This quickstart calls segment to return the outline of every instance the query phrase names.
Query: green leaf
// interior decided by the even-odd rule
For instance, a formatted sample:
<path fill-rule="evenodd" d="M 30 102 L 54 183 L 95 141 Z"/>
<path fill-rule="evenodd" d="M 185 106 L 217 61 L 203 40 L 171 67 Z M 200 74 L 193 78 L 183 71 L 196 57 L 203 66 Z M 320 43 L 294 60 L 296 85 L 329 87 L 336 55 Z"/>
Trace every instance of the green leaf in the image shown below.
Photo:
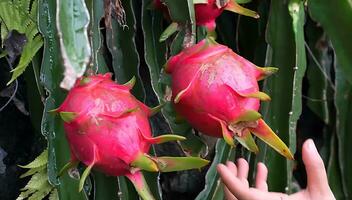
<path fill-rule="evenodd" d="M 28 199 L 29 200 L 41 200 L 45 197 L 52 191 L 54 187 L 49 183 L 48 178 L 47 170 L 48 156 L 48 151 L 44 150 L 36 159 L 27 165 L 21 167 L 30 168 L 27 172 L 21 175 L 20 178 L 21 178 L 32 175 L 31 179 L 29 181 L 24 188 L 21 189 L 22 192 L 20 194 L 17 198 L 16 200 Z"/>
<path fill-rule="evenodd" d="M 352 124 L 350 121 L 350 114 L 352 111 L 352 84 L 348 80 L 348 76 L 345 72 L 338 63 L 335 69 L 336 77 L 335 105 L 336 109 L 336 127 L 338 143 L 338 153 L 339 163 L 341 171 L 343 184 L 342 185 L 347 199 L 352 197 L 352 191 L 349 189 L 352 188 L 352 160 L 348 158 L 350 158 L 350 152 L 352 151 L 352 147 L 351 143 L 352 139 Z"/>
<path fill-rule="evenodd" d="M 31 67 L 27 68 L 27 69 L 24 73 L 24 78 L 26 82 L 27 91 L 32 91 L 28 93 L 27 94 L 28 106 L 28 110 L 30 115 L 30 119 L 34 128 L 35 132 L 37 136 L 41 137 L 41 130 L 40 123 L 39 123 L 42 119 L 43 110 L 44 108 L 43 101 L 45 97 L 44 90 L 40 82 L 40 67 L 41 61 L 42 51 L 38 51 L 38 52 L 32 60 Z"/>
<path fill-rule="evenodd" d="M 344 193 L 344 189 L 342 183 L 342 177 L 341 170 L 339 162 L 338 145 L 337 138 L 336 134 L 332 134 L 331 137 L 330 146 L 330 150 L 329 161 L 327 167 L 327 173 L 329 184 L 330 187 L 336 199 L 345 199 L 347 198 Z"/>
<path fill-rule="evenodd" d="M 208 160 L 202 159 L 198 157 L 157 157 L 153 159 L 155 159 L 159 169 L 162 172 L 166 172 L 179 171 L 193 169 L 199 169 L 207 165 L 209 162 Z"/>
<path fill-rule="evenodd" d="M 8 0 L 6 1 L 0 1 L 0 22 L 1 36 L 1 40 L 4 41 L 10 31 L 15 30 L 26 35 L 27 41 L 23 48 L 19 63 L 12 72 L 13 72 L 11 79 L 7 84 L 9 85 L 11 83 L 19 76 L 24 72 L 26 68 L 43 44 L 43 39 L 38 33 L 36 18 L 37 18 L 37 14 L 38 0 L 34 0 L 31 5 L 31 0 L 18 0 L 16 1 Z"/>
<path fill-rule="evenodd" d="M 0 59 L 6 56 L 7 56 L 8 53 L 5 51 L 4 51 L 0 53 Z"/>
<path fill-rule="evenodd" d="M 45 171 L 47 167 L 48 166 L 44 165 L 39 167 L 29 169 L 29 170 L 20 176 L 20 178 L 22 178 L 33 175 L 34 174 L 45 169 Z"/>
<path fill-rule="evenodd" d="M 293 77 L 294 72 L 292 67 L 296 65 L 296 54 L 295 35 L 294 35 L 292 19 L 289 13 L 288 7 L 288 3 L 277 0 L 272 0 L 271 5 L 266 33 L 266 37 L 268 44 L 267 57 L 265 66 L 274 66 L 279 68 L 278 73 L 264 80 L 263 90 L 270 95 L 272 99 L 270 103 L 266 102 L 261 103 L 261 112 L 266 122 L 276 133 L 284 143 L 288 144 L 289 148 L 293 148 L 292 143 L 292 139 L 289 134 L 289 114 L 292 109 L 291 105 L 292 101 L 293 93 L 287 91 L 293 91 L 292 84 L 294 80 Z M 285 159 L 261 142 L 258 142 L 260 151 L 256 160 L 263 161 L 269 169 L 276 169 L 270 171 L 270 175 L 268 179 L 269 190 L 284 192 L 291 178 L 290 163 Z"/>
<path fill-rule="evenodd" d="M 326 36 L 321 27 L 317 27 L 317 25 L 310 20 L 307 20 L 306 29 L 307 43 L 306 47 L 308 56 L 307 77 L 309 85 L 307 95 L 307 106 L 323 121 L 327 124 L 330 122 L 329 115 L 329 107 L 328 100 L 331 99 L 331 92 L 334 88 L 334 83 L 332 82 L 330 74 L 331 74 L 332 58 L 328 51 L 331 46 L 321 44 L 328 44 L 329 42 Z"/>
<path fill-rule="evenodd" d="M 228 145 L 227 145 L 225 141 L 221 139 L 218 139 L 215 149 L 215 156 L 209 169 L 207 172 L 205 179 L 205 188 L 200 192 L 196 198 L 196 200 L 209 200 L 216 199 L 215 196 L 222 192 L 221 187 L 221 183 L 219 179 L 219 174 L 217 173 L 216 166 L 220 163 L 224 163 L 228 160 L 230 160 L 234 159 L 234 149 L 233 149 Z"/>
<path fill-rule="evenodd" d="M 308 0 L 308 6 L 309 12 L 313 19 L 319 23 L 324 29 L 330 39 L 332 43 L 341 69 L 346 75 L 346 79 L 352 84 L 352 47 L 351 43 L 352 33 L 352 28 L 351 24 L 352 16 L 352 5 L 350 0 L 341 0 L 337 1 L 323 0 Z"/>
<path fill-rule="evenodd" d="M 143 174 L 146 181 L 153 196 L 156 200 L 162 200 L 162 196 L 163 196 L 161 185 L 159 181 L 160 181 L 160 173 L 156 173 L 152 172 L 143 171 Z"/>
<path fill-rule="evenodd" d="M 19 76 L 24 72 L 26 68 L 29 64 L 35 55 L 42 46 L 43 44 L 43 40 L 41 36 L 37 36 L 33 38 L 33 39 L 26 43 L 24 47 L 23 46 L 23 51 L 21 55 L 19 63 L 14 70 L 10 71 L 13 72 L 11 79 L 7 84 L 9 85 L 11 83 Z"/>
<path fill-rule="evenodd" d="M 91 20 L 89 26 L 89 37 L 91 48 L 91 57 L 92 61 L 88 67 L 88 70 L 92 70 L 93 72 L 104 73 L 108 72 L 108 68 L 106 62 L 104 58 L 104 53 L 103 49 L 104 47 L 103 40 L 103 36 L 101 32 L 100 22 L 104 16 L 104 1 L 88 0 L 86 0 L 87 7 L 89 11 Z"/>
<path fill-rule="evenodd" d="M 30 180 L 27 184 L 22 190 L 40 190 L 46 183 L 47 185 L 48 177 L 47 179 L 47 174 L 45 170 L 43 170 L 33 175 Z"/>
<path fill-rule="evenodd" d="M 94 195 L 97 200 L 119 199 L 118 190 L 118 182 L 116 177 L 108 176 L 100 172 L 94 171 L 93 172 L 93 176 L 95 184 L 95 195 Z"/>
<path fill-rule="evenodd" d="M 304 25 L 305 21 L 305 13 L 303 1 L 299 0 L 290 0 L 288 7 L 290 14 L 292 18 L 292 23 L 295 41 L 295 62 L 292 93 L 292 99 L 291 110 L 289 114 L 289 141 L 288 145 L 292 153 L 294 154 L 296 150 L 296 134 L 297 122 L 301 116 L 302 110 L 302 86 L 303 78 L 305 74 L 307 64 L 305 50 Z M 285 192 L 292 193 L 292 189 L 293 173 L 292 175 L 293 167 L 293 161 L 287 160 L 287 188 Z"/>
<path fill-rule="evenodd" d="M 145 47 L 144 56 L 146 63 L 148 67 L 151 79 L 151 85 L 159 100 L 159 103 L 163 102 L 163 93 L 165 89 L 165 84 L 160 83 L 160 74 L 165 75 L 162 73 L 163 67 L 166 61 L 166 57 L 165 55 L 166 51 L 166 47 L 165 43 L 160 43 L 158 40 L 163 31 L 162 24 L 163 26 L 163 17 L 162 13 L 158 12 L 159 11 L 149 9 L 148 6 L 153 0 L 144 0 L 142 6 L 142 26 L 144 37 L 144 43 Z"/>
<path fill-rule="evenodd" d="M 139 197 L 134 187 L 131 182 L 126 178 L 128 177 L 121 176 L 116 179 L 118 179 L 119 197 L 120 200 L 130 200 L 139 199 Z"/>
<path fill-rule="evenodd" d="M 166 0 L 164 1 L 168 8 L 172 21 L 184 23 L 188 21 L 191 22 L 195 22 L 194 13 L 194 9 L 193 2 L 194 0 L 177 1 L 171 0 Z"/>
<path fill-rule="evenodd" d="M 140 76 L 138 71 L 140 62 L 135 42 L 136 22 L 135 15 L 133 9 L 133 5 L 131 0 L 121 0 L 121 2 L 126 14 L 126 26 L 121 26 L 116 20 L 112 20 L 112 29 L 107 28 L 106 35 L 107 45 L 110 52 L 112 56 L 112 62 L 115 75 L 119 83 L 125 83 L 129 81 L 133 76 L 137 76 L 137 81 L 132 91 L 133 95 L 135 95 L 139 100 L 143 101 L 145 97 L 144 90 Z"/>
<path fill-rule="evenodd" d="M 183 42 L 182 43 L 185 47 L 193 45 L 195 43 L 196 29 L 195 13 L 194 8 L 193 0 L 178 1 L 170 0 L 166 0 L 164 1 L 168 8 L 171 18 L 173 22 L 177 22 L 178 24 L 183 26 L 183 31 L 185 31 L 185 33 L 184 37 L 182 37 Z"/>
<path fill-rule="evenodd" d="M 57 29 L 59 38 L 60 50 L 60 54 L 63 60 L 62 65 L 65 67 L 64 78 L 60 85 L 63 88 L 68 90 L 72 88 L 77 78 L 81 77 L 85 71 L 90 58 L 91 51 L 89 43 L 87 29 L 89 21 L 89 14 L 84 1 L 82 0 L 60 0 L 57 4 L 56 11 L 57 17 Z"/>
<path fill-rule="evenodd" d="M 41 200 L 45 198 L 50 192 L 53 188 L 46 180 L 46 184 L 39 190 L 38 190 L 31 195 L 28 199 L 29 200 Z"/>
<path fill-rule="evenodd" d="M 159 42 L 162 42 L 166 40 L 167 39 L 178 30 L 178 23 L 174 22 L 170 24 L 161 35 L 159 39 Z"/>
<path fill-rule="evenodd" d="M 170 77 L 163 71 L 163 67 L 166 62 L 165 52 L 166 54 L 166 47 L 164 43 L 160 43 L 158 40 L 163 31 L 162 25 L 163 23 L 163 17 L 161 13 L 155 10 L 148 9 L 148 5 L 152 2 L 150 0 L 146 1 L 143 1 L 142 20 L 142 26 L 144 35 L 145 55 L 144 55 L 150 74 L 152 88 L 158 99 L 159 103 L 166 103 L 162 110 L 162 116 L 172 131 L 173 132 L 182 135 L 188 139 L 180 142 L 183 149 L 188 155 L 198 156 L 205 151 L 206 147 L 199 137 L 195 136 L 194 132 L 187 122 L 177 122 L 177 115 L 171 103 L 165 101 L 165 97 L 170 89 L 170 83 L 171 85 Z M 182 49 L 183 37 L 184 31 L 182 30 L 176 37 L 173 43 L 174 45 L 176 39 L 180 42 L 176 45 L 179 50 L 173 50 L 172 55 L 173 54 Z"/>
<path fill-rule="evenodd" d="M 43 152 L 30 163 L 26 165 L 23 166 L 19 165 L 20 167 L 25 168 L 36 168 L 41 167 L 47 164 L 48 160 L 48 152 L 49 151 L 45 150 Z"/>
<path fill-rule="evenodd" d="M 71 178 L 67 175 L 60 177 L 60 183 L 57 177 L 57 171 L 68 162 L 70 156 L 69 147 L 66 140 L 61 120 L 55 115 L 48 113 L 48 111 L 57 108 L 64 99 L 65 94 L 59 87 L 62 77 L 63 70 L 60 62 L 61 58 L 59 56 L 60 52 L 59 45 L 56 35 L 56 2 L 47 0 L 40 0 L 39 5 L 39 16 L 38 20 L 39 29 L 44 38 L 44 44 L 43 57 L 40 77 L 44 87 L 48 93 L 48 97 L 45 101 L 45 108 L 43 114 L 42 124 L 41 126 L 42 134 L 48 139 L 48 177 L 50 183 L 57 186 L 58 192 L 60 199 L 69 199 L 82 200 L 86 199 L 84 192 L 80 193 L 77 192 L 78 186 L 78 181 Z"/>
<path fill-rule="evenodd" d="M 57 189 L 53 189 L 50 194 L 49 199 L 50 200 L 59 200 L 59 198 L 58 194 Z"/>
<path fill-rule="evenodd" d="M 249 3 L 253 1 L 251 0 L 236 0 L 237 3 L 242 4 Z"/>

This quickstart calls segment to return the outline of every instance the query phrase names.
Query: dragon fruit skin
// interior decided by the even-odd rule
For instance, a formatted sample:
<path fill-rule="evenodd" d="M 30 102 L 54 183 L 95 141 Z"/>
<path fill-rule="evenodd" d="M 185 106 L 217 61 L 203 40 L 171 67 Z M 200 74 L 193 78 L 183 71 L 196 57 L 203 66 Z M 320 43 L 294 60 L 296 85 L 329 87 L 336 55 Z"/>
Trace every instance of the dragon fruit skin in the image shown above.
<path fill-rule="evenodd" d="M 199 168 L 207 164 L 208 161 L 195 157 L 178 158 L 168 157 L 152 157 L 147 154 L 151 144 L 186 139 L 176 135 L 164 135 L 157 137 L 152 137 L 150 126 L 148 119 L 155 111 L 136 99 L 130 92 L 133 86 L 133 80 L 124 85 L 119 85 L 111 80 L 111 74 L 108 73 L 104 75 L 96 75 L 79 79 L 70 91 L 61 106 L 56 110 L 64 121 L 64 127 L 71 152 L 71 160 L 69 164 L 65 166 L 63 170 L 71 167 L 80 162 L 84 163 L 87 167 L 81 178 L 79 188 L 81 191 L 85 179 L 92 168 L 99 170 L 110 176 L 126 176 L 132 181 L 141 197 L 145 199 L 153 199 L 151 195 L 140 170 L 157 171 L 174 171 L 188 169 Z"/>
<path fill-rule="evenodd" d="M 208 0 L 208 4 L 202 3 L 194 5 L 195 11 L 196 24 L 199 26 L 204 26 L 208 28 L 210 30 L 214 30 L 216 25 L 215 21 L 218 16 L 222 13 L 228 3 L 227 3 L 222 7 L 217 6 L 216 4 L 216 0 Z"/>
<path fill-rule="evenodd" d="M 258 112 L 260 105 L 260 100 L 269 101 L 270 97 L 264 93 L 259 91 L 258 81 L 275 72 L 276 68 L 259 68 L 242 57 L 236 54 L 226 46 L 215 43 L 213 40 L 208 38 L 189 48 L 184 49 L 181 53 L 170 58 L 166 66 L 166 72 L 171 74 L 172 80 L 172 93 L 176 111 L 183 117 L 196 129 L 205 134 L 216 137 L 223 137 L 229 145 L 234 145 L 233 137 L 250 150 L 254 152 L 259 151 L 250 133 L 251 132 L 266 142 L 281 154 L 292 160 L 293 157 L 288 148 L 265 123 Z"/>
<path fill-rule="evenodd" d="M 124 175 L 129 172 L 129 164 L 135 159 L 138 154 L 148 152 L 150 145 L 141 135 L 147 138 L 151 137 L 151 133 L 147 114 L 140 109 L 142 103 L 135 99 L 129 92 L 130 87 L 126 86 L 118 85 L 111 80 L 110 74 L 91 77 L 88 84 L 82 84 L 78 81 L 58 110 L 60 112 L 69 112 L 76 113 L 74 120 L 64 123 L 65 132 L 71 148 L 73 159 L 79 160 L 88 166 L 94 163 L 95 167 L 109 175 L 114 176 Z M 137 109 L 133 112 L 123 114 L 128 110 L 132 110 Z"/>

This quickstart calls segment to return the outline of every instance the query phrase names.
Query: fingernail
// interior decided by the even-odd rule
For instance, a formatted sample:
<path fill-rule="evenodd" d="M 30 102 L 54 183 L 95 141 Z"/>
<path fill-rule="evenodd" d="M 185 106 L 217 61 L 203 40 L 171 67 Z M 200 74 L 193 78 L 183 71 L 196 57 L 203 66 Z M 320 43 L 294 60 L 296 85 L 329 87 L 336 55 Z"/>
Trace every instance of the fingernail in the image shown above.
<path fill-rule="evenodd" d="M 313 140 L 312 139 L 308 139 L 307 142 L 307 146 L 309 151 L 313 152 L 317 152 L 317 150 Z"/>
<path fill-rule="evenodd" d="M 225 167 L 225 165 L 221 163 L 220 162 L 217 166 L 217 168 Z"/>

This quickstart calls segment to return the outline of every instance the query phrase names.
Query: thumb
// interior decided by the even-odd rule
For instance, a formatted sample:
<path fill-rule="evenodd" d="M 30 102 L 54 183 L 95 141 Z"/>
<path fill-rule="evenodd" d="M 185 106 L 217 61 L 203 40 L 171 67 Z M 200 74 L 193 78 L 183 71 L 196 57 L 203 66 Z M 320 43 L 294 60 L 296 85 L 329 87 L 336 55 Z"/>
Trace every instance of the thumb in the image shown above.
<path fill-rule="evenodd" d="M 311 192 L 320 192 L 324 193 L 326 191 L 330 191 L 330 190 L 326 173 L 323 161 L 318 152 L 312 139 L 309 139 L 304 142 L 302 149 L 302 158 L 306 169 L 307 175 L 307 189 Z"/>

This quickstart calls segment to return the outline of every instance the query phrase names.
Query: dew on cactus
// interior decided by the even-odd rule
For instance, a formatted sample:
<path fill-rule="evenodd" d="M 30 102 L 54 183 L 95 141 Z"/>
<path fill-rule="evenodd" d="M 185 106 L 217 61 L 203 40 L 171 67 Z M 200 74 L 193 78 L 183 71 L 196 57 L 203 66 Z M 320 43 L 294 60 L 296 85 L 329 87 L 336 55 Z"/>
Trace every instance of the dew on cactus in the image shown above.
<path fill-rule="evenodd" d="M 94 169 L 101 171 L 110 176 L 126 176 L 134 185 L 137 191 L 143 199 L 153 199 L 143 177 L 141 170 L 145 170 L 155 172 L 165 172 L 200 168 L 208 164 L 208 161 L 197 157 L 154 157 L 148 154 L 151 144 L 157 144 L 165 142 L 186 139 L 181 136 L 169 134 L 156 137 L 152 137 L 150 126 L 148 118 L 156 112 L 161 107 L 150 108 L 139 101 L 130 93 L 134 83 L 134 79 L 123 85 L 117 84 L 111 80 L 111 74 L 108 73 L 104 75 L 95 75 L 79 79 L 68 94 L 65 100 L 59 108 L 54 111 L 60 115 L 64 122 L 64 127 L 71 152 L 71 161 L 61 170 L 60 174 L 76 165 L 80 162 L 87 166 L 80 179 L 79 190 L 82 190 L 84 182 L 91 170 Z"/>
<path fill-rule="evenodd" d="M 189 48 L 184 49 L 181 53 L 170 58 L 166 66 L 166 72 L 171 74 L 173 99 L 176 111 L 182 116 L 196 129 L 205 134 L 216 137 L 222 137 L 231 146 L 235 145 L 235 139 L 246 148 L 255 153 L 259 151 L 251 134 L 253 134 L 265 142 L 281 154 L 290 159 L 294 159 L 289 149 L 264 121 L 258 111 L 260 106 L 260 100 L 269 102 L 270 98 L 267 94 L 259 91 L 259 87 L 257 81 L 261 80 L 277 71 L 277 69 L 271 67 L 261 68 L 256 66 L 244 58 L 238 55 L 226 46 L 218 44 L 212 39 L 208 38 Z"/>

